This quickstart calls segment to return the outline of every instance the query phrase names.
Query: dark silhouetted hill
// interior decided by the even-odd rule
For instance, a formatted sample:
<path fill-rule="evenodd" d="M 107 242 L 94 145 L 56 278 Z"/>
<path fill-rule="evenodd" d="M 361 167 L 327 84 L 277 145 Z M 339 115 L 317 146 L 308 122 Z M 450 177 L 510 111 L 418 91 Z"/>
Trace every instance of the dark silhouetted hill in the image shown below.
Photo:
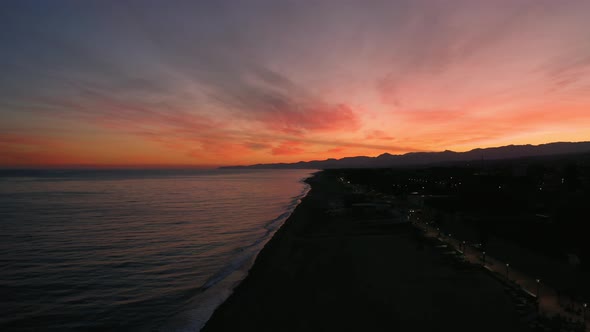
<path fill-rule="evenodd" d="M 558 142 L 538 145 L 513 145 L 489 148 L 479 148 L 465 152 L 444 151 L 440 152 L 415 152 L 398 155 L 394 155 L 387 153 L 374 157 L 361 156 L 338 159 L 317 160 L 305 162 L 260 164 L 245 166 L 227 166 L 222 168 L 238 169 L 243 168 L 268 169 L 322 169 L 345 168 L 373 168 L 430 165 L 486 160 L 495 160 L 512 159 L 528 157 L 538 157 L 571 154 L 586 153 L 590 152 L 590 142 Z"/>

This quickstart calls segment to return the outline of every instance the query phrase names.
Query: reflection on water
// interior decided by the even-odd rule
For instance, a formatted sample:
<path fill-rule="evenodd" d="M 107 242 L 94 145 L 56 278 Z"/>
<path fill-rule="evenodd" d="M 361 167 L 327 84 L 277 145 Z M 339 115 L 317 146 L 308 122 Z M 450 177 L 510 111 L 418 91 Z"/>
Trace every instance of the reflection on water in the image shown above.
<path fill-rule="evenodd" d="M 299 181 L 309 175 L 310 171 L 181 171 L 155 172 L 109 171 L 44 172 L 33 174 L 4 174 L 0 178 L 0 309 L 0 328 L 15 330 L 41 328 L 45 330 L 133 330 L 152 329 L 180 311 L 206 282 L 225 269 L 250 246 L 269 234 L 269 223 L 288 209 L 306 187 Z"/>

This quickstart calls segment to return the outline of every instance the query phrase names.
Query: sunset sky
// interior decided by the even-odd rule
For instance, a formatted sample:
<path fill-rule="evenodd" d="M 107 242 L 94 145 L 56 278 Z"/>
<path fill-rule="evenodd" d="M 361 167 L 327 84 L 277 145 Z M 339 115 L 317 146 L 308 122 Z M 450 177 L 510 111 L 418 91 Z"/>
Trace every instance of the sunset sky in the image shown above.
<path fill-rule="evenodd" d="M 0 8 L 0 166 L 137 165 L 187 165 L 204 166 L 282 162 L 417 151 L 464 150 L 501 145 L 590 140 L 590 1 L 475 1 L 244 1 L 154 1 L 102 0 L 42 1 L 4 0 Z"/>

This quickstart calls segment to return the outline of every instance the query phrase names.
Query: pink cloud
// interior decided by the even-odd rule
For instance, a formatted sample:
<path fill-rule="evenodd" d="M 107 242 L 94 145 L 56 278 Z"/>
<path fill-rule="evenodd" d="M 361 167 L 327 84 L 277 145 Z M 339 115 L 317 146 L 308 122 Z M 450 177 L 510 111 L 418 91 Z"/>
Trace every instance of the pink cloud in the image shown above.
<path fill-rule="evenodd" d="M 307 132 L 346 132 L 357 131 L 360 127 L 360 117 L 348 106 L 343 104 L 331 105 L 321 103 L 284 110 L 279 110 L 276 112 L 265 112 L 258 118 L 268 128 L 273 131 L 293 135 L 302 135 Z"/>

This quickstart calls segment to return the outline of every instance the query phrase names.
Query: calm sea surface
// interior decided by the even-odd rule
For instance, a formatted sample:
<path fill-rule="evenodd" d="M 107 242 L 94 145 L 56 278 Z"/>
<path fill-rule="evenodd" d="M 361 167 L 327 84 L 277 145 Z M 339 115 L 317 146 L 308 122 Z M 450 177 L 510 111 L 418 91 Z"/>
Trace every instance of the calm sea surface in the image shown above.
<path fill-rule="evenodd" d="M 312 173 L 308 170 L 217 170 L 213 171 L 68 171 L 0 172 L 0 331 L 159 331 L 179 331 L 199 329 L 217 306 L 229 295 L 232 287 L 242 279 L 259 251 L 307 192 L 308 186 L 301 181 Z"/>

